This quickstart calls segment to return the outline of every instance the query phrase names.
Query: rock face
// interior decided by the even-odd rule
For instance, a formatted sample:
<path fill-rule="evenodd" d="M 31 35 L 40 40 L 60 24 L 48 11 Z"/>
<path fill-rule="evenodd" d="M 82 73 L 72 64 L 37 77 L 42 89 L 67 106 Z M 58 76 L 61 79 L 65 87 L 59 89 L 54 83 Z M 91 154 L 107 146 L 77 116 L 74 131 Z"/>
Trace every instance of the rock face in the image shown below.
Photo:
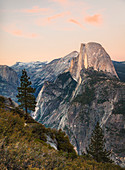
<path fill-rule="evenodd" d="M 87 56 L 86 60 L 84 57 L 84 61 L 86 61 L 86 68 L 92 67 L 96 70 L 99 70 L 100 72 L 100 70 L 111 73 L 113 75 L 117 77 L 117 74 L 111 60 L 109 55 L 107 54 L 105 50 L 100 44 L 94 43 L 88 43 L 86 46 L 86 58 Z"/>
<path fill-rule="evenodd" d="M 82 81 L 71 103 L 70 104 L 68 111 L 68 121 L 66 125 L 69 129 L 66 133 L 71 132 L 67 135 L 69 135 L 72 142 L 77 148 L 77 149 L 80 155 L 83 150 L 85 152 L 89 139 L 94 128 L 96 122 L 99 121 L 105 133 L 105 135 L 107 143 L 106 145 L 107 149 L 112 149 L 114 153 L 118 156 L 124 157 L 124 149 L 125 149 L 123 144 L 125 141 L 125 136 L 123 135 L 125 122 L 124 117 L 125 119 L 125 102 L 124 104 L 125 98 L 125 83 L 122 83 L 118 81 L 112 79 L 106 75 L 104 77 L 103 73 L 89 70 L 85 71 L 87 72 L 81 72 Z M 64 130 L 65 128 L 63 124 Z"/>
<path fill-rule="evenodd" d="M 41 92 L 38 97 L 36 112 L 32 115 L 35 119 L 43 124 L 47 127 L 59 129 L 63 129 L 68 135 L 72 144 L 73 144 L 79 154 L 86 151 L 86 148 L 88 145 L 90 137 L 97 121 L 99 121 L 104 131 L 106 140 L 106 148 L 112 150 L 114 157 L 113 159 L 119 164 L 119 163 L 124 166 L 124 161 L 120 162 L 120 158 L 124 160 L 124 151 L 125 135 L 124 137 L 125 123 L 125 83 L 122 83 L 116 79 L 109 76 L 102 71 L 98 72 L 90 68 L 89 69 L 81 71 L 81 83 L 79 84 L 74 80 L 72 78 L 69 72 L 60 75 L 54 83 L 46 82 L 43 87 Z M 114 159 L 119 156 L 118 160 Z M 73 94 L 75 90 L 75 96 Z"/>
<path fill-rule="evenodd" d="M 67 102 L 71 99 L 72 95 L 72 92 L 75 90 L 77 82 L 76 84 L 76 82 L 71 76 L 69 72 L 65 72 L 67 73 L 60 74 L 57 78 L 54 83 L 50 82 L 45 82 L 43 87 L 38 96 L 37 101 L 36 111 L 33 114 L 33 118 L 39 122 L 46 125 L 48 127 L 52 127 L 58 129 L 60 123 L 61 117 L 65 116 L 64 113 L 64 108 L 66 112 L 66 110 L 68 106 L 65 106 L 70 102 Z"/>
<path fill-rule="evenodd" d="M 89 43 L 85 45 L 82 43 L 79 55 L 72 58 L 70 66 L 68 70 L 58 76 L 54 82 L 45 82 L 38 96 L 37 101 L 37 105 L 36 110 L 33 115 L 33 118 L 42 123 L 47 127 L 59 129 L 63 129 L 68 135 L 72 144 L 73 144 L 79 154 L 86 151 L 86 147 L 88 146 L 91 135 L 97 121 L 99 121 L 104 131 L 106 140 L 106 148 L 112 150 L 114 156 L 113 159 L 119 164 L 125 166 L 124 159 L 124 154 L 125 149 L 123 144 L 125 141 L 125 137 L 123 134 L 125 126 L 125 102 L 125 83 L 120 82 L 118 78 L 117 74 L 111 60 L 109 56 L 102 47 L 102 46 L 96 43 Z M 124 161 L 120 161 L 121 158 Z M 116 136 L 121 136 L 120 138 Z M 118 157 L 118 160 L 115 159 Z"/>
<path fill-rule="evenodd" d="M 5 65 L 0 65 L 0 95 L 2 95 L 6 97 L 11 97 L 9 98 L 15 99 L 15 97 L 17 93 L 17 87 L 19 82 L 17 74 L 13 69 Z"/>
<path fill-rule="evenodd" d="M 17 85 L 18 85 L 18 80 L 17 73 L 11 68 L 5 65 L 0 65 L 0 75 L 2 79 L 10 84 Z"/>
<path fill-rule="evenodd" d="M 80 78 L 80 73 L 81 69 L 85 68 L 86 69 L 91 67 L 95 68 L 93 69 L 99 71 L 101 70 L 105 72 L 109 73 L 114 76 L 118 77 L 112 62 L 109 55 L 108 55 L 104 49 L 100 44 L 91 42 L 92 43 L 85 44 L 81 44 L 80 52 L 78 57 L 73 59 L 71 63 L 70 71 L 72 76 L 77 80 Z"/>

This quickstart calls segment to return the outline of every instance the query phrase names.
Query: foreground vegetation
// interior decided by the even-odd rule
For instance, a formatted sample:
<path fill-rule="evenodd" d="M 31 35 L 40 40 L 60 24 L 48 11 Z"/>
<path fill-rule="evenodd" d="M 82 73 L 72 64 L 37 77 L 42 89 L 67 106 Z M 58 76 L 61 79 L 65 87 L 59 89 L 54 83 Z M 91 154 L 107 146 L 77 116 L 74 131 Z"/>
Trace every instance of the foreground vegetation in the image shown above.
<path fill-rule="evenodd" d="M 65 133 L 60 130 L 58 131 L 53 129 L 46 128 L 42 125 L 33 120 L 29 115 L 25 115 L 23 112 L 16 108 L 11 111 L 7 111 L 7 109 L 2 108 L 0 111 L 0 169 L 14 169 L 12 170 L 31 169 L 53 170 L 59 170 L 63 169 L 70 170 L 93 170 L 91 169 L 98 170 L 118 170 L 123 169 L 116 165 L 108 163 L 98 163 L 91 159 L 86 156 L 80 156 L 76 155 L 72 145 L 70 144 L 69 139 L 65 134 Z M 46 143 L 48 135 L 56 142 L 58 151 L 56 150 Z"/>

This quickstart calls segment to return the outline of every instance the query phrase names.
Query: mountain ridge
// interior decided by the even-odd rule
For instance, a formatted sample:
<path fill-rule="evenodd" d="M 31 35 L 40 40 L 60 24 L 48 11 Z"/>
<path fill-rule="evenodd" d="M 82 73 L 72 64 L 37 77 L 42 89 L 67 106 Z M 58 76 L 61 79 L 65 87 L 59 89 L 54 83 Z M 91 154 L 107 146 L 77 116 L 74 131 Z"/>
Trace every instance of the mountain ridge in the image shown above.
<path fill-rule="evenodd" d="M 116 72 L 111 60 L 109 56 L 102 46 L 96 43 L 90 43 L 86 44 L 82 44 L 81 47 L 80 52 L 75 51 L 62 58 L 56 59 L 48 63 L 37 62 L 23 63 L 18 63 L 11 67 L 17 72 L 19 78 L 22 71 L 26 66 L 26 70 L 31 79 L 33 87 L 35 87 L 36 91 L 35 95 L 37 98 L 37 103 L 36 112 L 32 114 L 33 118 L 49 127 L 59 129 L 63 129 L 67 133 L 70 138 L 71 143 L 72 143 L 80 155 L 84 151 L 92 132 L 92 130 L 96 122 L 99 121 L 105 133 L 107 141 L 106 147 L 109 149 L 113 149 L 114 159 L 116 163 L 125 166 L 124 157 L 124 147 L 122 143 L 125 139 L 123 135 L 124 129 L 124 95 L 124 84 L 118 80 Z M 115 67 L 118 68 L 117 71 L 118 75 L 120 75 L 118 70 L 120 69 L 119 64 L 114 62 Z M 117 141 L 119 144 L 120 151 L 118 154 Z M 121 136 L 122 142 L 118 136 L 119 134 Z M 115 141 L 115 136 L 117 138 Z M 114 136 L 111 134 L 114 133 Z M 118 160 L 115 158 L 118 157 Z M 115 147 L 111 146 L 114 145 Z"/>
<path fill-rule="evenodd" d="M 106 129 L 111 128 L 115 129 L 115 125 L 117 124 L 116 119 L 119 119 L 119 123 L 117 131 L 120 136 L 123 130 L 124 120 L 124 109 L 121 108 L 124 107 L 124 103 L 120 104 L 121 109 L 121 113 L 117 112 L 114 116 L 114 110 L 115 106 L 122 100 L 124 100 L 125 93 L 125 84 L 120 82 L 116 73 L 115 69 L 109 56 L 102 48 L 102 53 L 93 54 L 93 50 L 90 47 L 92 45 L 95 50 L 100 51 L 101 46 L 97 44 L 90 43 L 88 48 L 91 50 L 87 49 L 89 52 L 86 52 L 86 45 L 82 45 L 79 55 L 78 55 L 72 59 L 70 68 L 65 72 L 61 74 L 67 79 L 63 81 L 64 85 L 60 89 L 60 77 L 58 76 L 56 80 L 53 82 L 45 84 L 40 92 L 39 100 L 36 111 L 34 117 L 36 120 L 44 124 L 45 126 L 58 129 L 63 129 L 67 133 L 70 138 L 71 143 L 74 145 L 78 153 L 80 154 L 85 151 L 87 145 L 92 132 L 92 130 L 97 121 L 99 121 L 105 132 L 106 138 L 108 141 L 106 145 L 107 149 L 112 149 L 114 155 L 116 154 L 119 159 L 118 161 L 114 158 L 115 162 L 119 163 L 125 166 L 124 157 L 124 147 L 122 141 L 125 140 L 124 135 L 121 142 L 119 139 L 115 140 L 115 136 L 111 135 L 112 133 L 110 129 L 107 136 Z M 67 95 L 69 90 L 71 92 L 70 96 L 68 95 L 64 96 L 63 91 L 68 84 L 69 83 L 73 84 L 74 80 L 76 83 L 74 89 L 69 87 L 67 93 Z M 121 149 L 121 153 L 118 153 L 117 145 L 116 144 L 119 140 L 119 149 Z M 71 80 L 67 75 L 68 71 L 73 79 Z M 111 119 L 113 123 L 113 126 L 110 121 Z M 103 61 L 102 59 L 103 55 L 104 57 Z M 97 56 L 97 62 L 95 59 Z M 66 97 L 69 100 L 65 100 Z M 120 162 L 120 159 L 124 160 Z M 101 55 L 101 60 L 99 59 Z"/>

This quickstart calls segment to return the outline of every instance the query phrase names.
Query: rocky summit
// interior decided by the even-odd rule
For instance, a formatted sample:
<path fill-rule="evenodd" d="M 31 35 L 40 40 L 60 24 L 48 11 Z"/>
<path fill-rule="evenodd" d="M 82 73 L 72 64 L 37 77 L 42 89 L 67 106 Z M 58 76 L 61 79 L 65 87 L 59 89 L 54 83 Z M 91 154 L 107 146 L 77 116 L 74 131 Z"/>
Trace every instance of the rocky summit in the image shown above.
<path fill-rule="evenodd" d="M 71 61 L 71 65 L 70 70 L 72 76 L 77 80 L 80 78 L 80 73 L 81 69 L 85 68 L 86 69 L 91 67 L 95 68 L 93 69 L 99 71 L 101 70 L 105 72 L 110 73 L 115 76 L 118 77 L 112 62 L 110 58 L 110 57 L 105 50 L 101 45 L 97 43 L 91 42 L 92 43 L 85 44 L 81 44 L 80 51 L 79 55 Z"/>

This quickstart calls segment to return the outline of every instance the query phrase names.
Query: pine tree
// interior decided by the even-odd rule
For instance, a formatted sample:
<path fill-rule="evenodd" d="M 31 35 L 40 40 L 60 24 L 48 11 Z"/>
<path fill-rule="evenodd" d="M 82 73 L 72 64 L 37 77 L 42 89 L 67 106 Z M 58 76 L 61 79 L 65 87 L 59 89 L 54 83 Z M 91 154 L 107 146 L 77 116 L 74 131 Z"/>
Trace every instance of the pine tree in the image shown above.
<path fill-rule="evenodd" d="M 112 162 L 109 157 L 111 153 L 111 152 L 106 150 L 105 147 L 105 142 L 103 133 L 102 129 L 99 124 L 99 122 L 97 122 L 97 123 L 91 137 L 91 141 L 89 146 L 88 147 L 87 151 L 88 155 L 89 155 L 95 160 L 98 162 Z"/>
<path fill-rule="evenodd" d="M 18 102 L 22 103 L 19 105 L 19 106 L 24 109 L 27 114 L 29 110 L 34 111 L 35 111 L 35 105 L 36 105 L 34 93 L 35 91 L 35 89 L 31 87 L 31 83 L 32 84 L 30 80 L 29 81 L 30 77 L 29 78 L 25 69 L 23 70 L 22 71 L 22 75 L 20 79 L 21 83 L 20 82 L 20 87 L 18 87 L 18 96 L 17 94 Z"/>

